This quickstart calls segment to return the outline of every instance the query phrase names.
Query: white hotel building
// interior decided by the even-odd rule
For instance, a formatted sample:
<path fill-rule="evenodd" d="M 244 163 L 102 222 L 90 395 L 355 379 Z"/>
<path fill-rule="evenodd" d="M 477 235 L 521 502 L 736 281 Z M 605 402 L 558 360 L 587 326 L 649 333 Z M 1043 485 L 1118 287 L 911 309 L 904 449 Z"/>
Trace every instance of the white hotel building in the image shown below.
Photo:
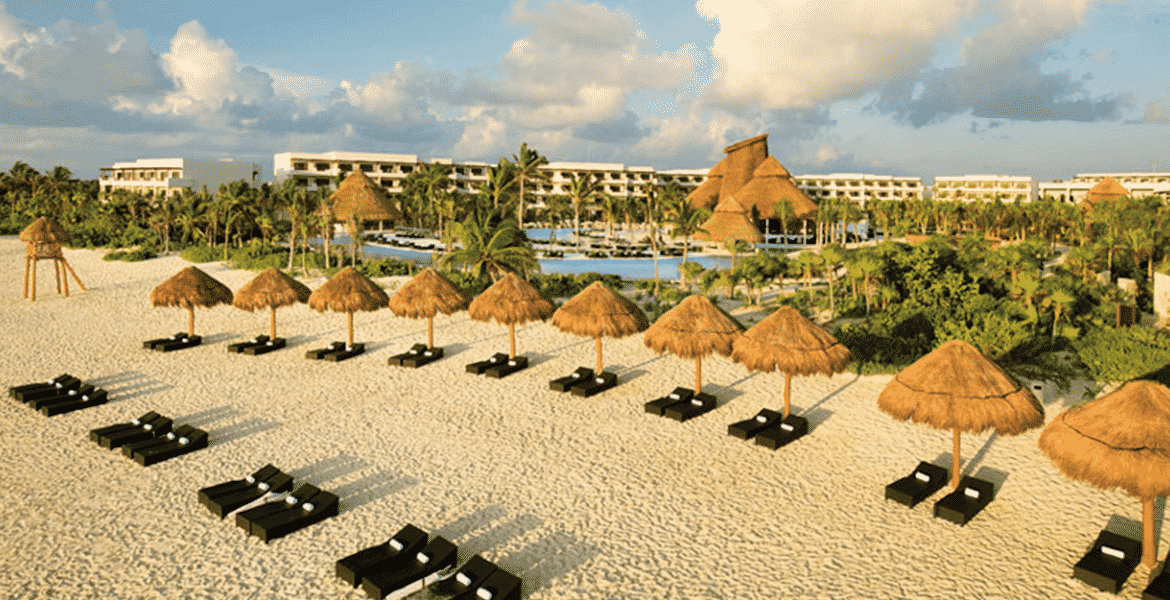
<path fill-rule="evenodd" d="M 1091 188 L 1107 176 L 1111 176 L 1129 191 L 1130 196 L 1137 198 L 1146 196 L 1157 195 L 1170 200 L 1170 172 L 1152 173 L 1098 173 L 1078 174 L 1069 181 L 1056 181 L 1039 183 L 1039 193 L 1041 197 L 1050 196 L 1059 202 L 1070 203 L 1079 203 Z"/>
<path fill-rule="evenodd" d="M 1025 203 L 1034 202 L 1038 199 L 1037 184 L 1031 176 L 991 175 L 965 175 L 963 176 L 943 176 L 935 177 L 934 184 L 931 188 L 933 199 L 937 201 L 961 200 L 967 202 L 978 200 L 985 201 L 992 201 L 997 197 L 1005 203 L 1012 203 L 1018 200 Z"/>
<path fill-rule="evenodd" d="M 251 187 L 259 187 L 263 180 L 264 172 L 261 163 L 241 162 L 229 159 L 159 158 L 155 159 L 139 159 L 133 162 L 117 162 L 112 166 L 99 169 L 99 182 L 101 194 L 106 195 L 120 189 L 134 191 L 155 197 L 173 197 L 181 188 L 197 193 L 205 186 L 213 195 L 221 185 L 241 180 L 247 181 Z"/>
<path fill-rule="evenodd" d="M 881 175 L 854 173 L 833 173 L 831 174 L 793 176 L 796 186 L 816 203 L 825 198 L 844 198 L 865 208 L 867 200 L 907 200 L 917 198 L 922 198 L 924 189 L 921 177 Z"/>

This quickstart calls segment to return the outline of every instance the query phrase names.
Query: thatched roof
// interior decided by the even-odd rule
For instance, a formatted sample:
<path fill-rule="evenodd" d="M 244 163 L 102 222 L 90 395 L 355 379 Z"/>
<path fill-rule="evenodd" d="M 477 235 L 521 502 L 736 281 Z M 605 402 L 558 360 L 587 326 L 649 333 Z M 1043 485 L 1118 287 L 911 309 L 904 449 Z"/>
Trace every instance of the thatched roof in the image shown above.
<path fill-rule="evenodd" d="M 738 142 L 727 147 L 723 150 L 727 155 L 728 164 L 724 173 L 723 182 L 719 192 L 719 201 L 721 202 L 738 193 L 751 179 L 756 168 L 768 155 L 767 138 L 769 134 L 765 133 L 760 135 Z"/>
<path fill-rule="evenodd" d="M 897 419 L 929 424 L 940 429 L 954 429 L 975 433 L 991 428 L 1001 435 L 1015 435 L 1043 424 L 1043 407 L 1031 392 L 968 343 L 960 340 L 947 342 L 901 371 L 883 390 L 878 399 L 879 408 Z"/>
<path fill-rule="evenodd" d="M 806 194 L 797 187 L 786 169 L 773 157 L 766 157 L 753 173 L 753 177 L 736 195 L 737 201 L 749 212 L 754 205 L 758 218 L 775 218 L 774 204 L 780 200 L 787 200 L 793 205 L 795 218 L 803 218 L 816 214 L 817 207 Z"/>
<path fill-rule="evenodd" d="M 258 309 L 269 308 L 277 308 L 294 304 L 307 302 L 312 292 L 307 286 L 275 268 L 271 268 L 258 275 L 246 284 L 236 293 L 232 304 L 236 307 L 251 312 Z"/>
<path fill-rule="evenodd" d="M 763 242 L 763 237 L 743 207 L 734 198 L 730 197 L 720 202 L 710 219 L 703 223 L 701 227 L 706 230 L 706 234 L 700 232 L 693 235 L 694 239 L 702 241 L 722 242 L 732 239 L 739 239 L 754 243 Z"/>
<path fill-rule="evenodd" d="M 1066 476 L 1105 489 L 1119 487 L 1140 498 L 1170 497 L 1170 389 L 1152 381 L 1131 381 L 1114 392 L 1063 412 L 1046 426 L 1039 439 L 1039 446 Z"/>
<path fill-rule="evenodd" d="M 335 220 L 348 221 L 355 213 L 365 220 L 402 221 L 403 215 L 386 195 L 383 190 L 359 169 L 347 176 L 329 198 Z"/>
<path fill-rule="evenodd" d="M 769 372 L 777 370 L 787 374 L 804 376 L 816 374 L 830 375 L 843 372 L 852 359 L 849 350 L 822 328 L 807 319 L 791 306 L 784 306 L 758 323 L 734 341 L 731 359 L 743 363 L 748 369 Z"/>
<path fill-rule="evenodd" d="M 448 315 L 467 308 L 469 303 L 467 296 L 447 279 L 430 267 L 417 275 L 404 285 L 390 298 L 388 307 L 396 316 L 414 318 L 432 318 L 439 312 Z"/>
<path fill-rule="evenodd" d="M 153 306 L 191 308 L 195 306 L 211 307 L 221 303 L 230 304 L 233 300 L 233 295 L 230 289 L 225 285 L 194 266 L 188 266 L 152 290 L 150 297 Z"/>
<path fill-rule="evenodd" d="M 359 273 L 352 267 L 345 267 L 310 295 L 308 302 L 311 308 L 323 313 L 326 309 L 338 312 L 375 311 L 388 305 L 388 296 L 377 284 Z"/>
<path fill-rule="evenodd" d="M 734 340 L 742 334 L 744 329 L 740 323 L 712 303 L 704 296 L 696 294 L 686 298 L 677 306 L 664 314 L 645 331 L 644 344 L 660 354 L 665 351 L 686 358 L 697 358 L 716 352 L 724 356 L 731 355 Z"/>
<path fill-rule="evenodd" d="M 507 273 L 471 302 L 468 309 L 470 318 L 486 322 L 493 319 L 502 324 L 522 324 L 527 322 L 547 319 L 555 312 L 552 303 L 541 295 L 531 284 L 512 273 Z"/>
<path fill-rule="evenodd" d="M 718 204 L 719 194 L 723 179 L 723 175 L 729 159 L 725 158 L 718 163 L 707 173 L 705 181 L 687 195 L 687 199 L 696 209 L 712 208 Z"/>
<path fill-rule="evenodd" d="M 646 330 L 649 326 L 648 319 L 642 310 L 633 302 L 624 296 L 616 292 L 600 281 L 596 281 L 567 302 L 553 314 L 552 322 L 555 327 L 572 334 L 590 337 L 608 337 L 619 338 Z"/>
<path fill-rule="evenodd" d="M 1105 176 L 1102 180 L 1093 186 L 1086 194 L 1083 198 L 1081 206 L 1086 213 L 1091 213 L 1094 205 L 1101 201 L 1115 201 L 1120 199 L 1129 195 L 1129 191 L 1111 176 Z"/>
<path fill-rule="evenodd" d="M 55 243 L 60 244 L 69 242 L 70 238 L 63 228 L 54 221 L 50 220 L 43 216 L 38 218 L 20 233 L 19 238 L 21 241 L 37 243 Z"/>

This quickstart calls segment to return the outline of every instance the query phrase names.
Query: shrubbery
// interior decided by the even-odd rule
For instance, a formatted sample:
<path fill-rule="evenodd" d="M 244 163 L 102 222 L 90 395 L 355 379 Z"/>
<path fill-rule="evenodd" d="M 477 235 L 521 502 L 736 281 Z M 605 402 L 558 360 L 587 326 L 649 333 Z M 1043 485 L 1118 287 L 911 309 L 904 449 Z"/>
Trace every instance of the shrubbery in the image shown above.
<path fill-rule="evenodd" d="M 103 256 L 103 261 L 108 261 L 119 260 L 125 262 L 136 262 L 156 258 L 158 255 L 154 249 L 148 246 L 143 246 L 134 250 L 127 251 L 121 250 L 116 250 L 108 253 Z"/>

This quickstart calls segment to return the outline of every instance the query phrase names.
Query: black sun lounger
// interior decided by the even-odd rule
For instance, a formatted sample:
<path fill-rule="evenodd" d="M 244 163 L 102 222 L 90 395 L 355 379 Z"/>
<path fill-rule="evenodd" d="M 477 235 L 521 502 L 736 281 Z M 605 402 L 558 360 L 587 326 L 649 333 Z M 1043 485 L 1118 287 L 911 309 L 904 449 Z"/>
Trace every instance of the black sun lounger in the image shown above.
<path fill-rule="evenodd" d="M 274 514 L 251 520 L 250 533 L 267 543 L 285 536 L 322 521 L 328 518 L 337 516 L 339 511 L 339 496 L 327 491 L 319 490 L 313 495 L 303 494 L 305 497 L 299 505 Z"/>
<path fill-rule="evenodd" d="M 808 422 L 806 418 L 790 414 L 774 426 L 759 432 L 755 437 L 756 444 L 775 450 L 804 436 L 808 431 Z"/>
<path fill-rule="evenodd" d="M 429 587 L 429 591 L 441 595 L 455 595 L 476 590 L 497 567 L 494 563 L 488 561 L 477 554 L 470 559 L 452 575 L 436 582 Z"/>
<path fill-rule="evenodd" d="M 1141 542 L 1107 531 L 1102 531 L 1089 551 L 1074 565 L 1073 572 L 1074 577 L 1100 590 L 1117 594 L 1140 561 L 1142 553 Z"/>
<path fill-rule="evenodd" d="M 618 380 L 616 374 L 604 371 L 588 380 L 576 384 L 571 387 L 571 392 L 573 396 L 588 397 L 601 393 L 618 385 Z"/>
<path fill-rule="evenodd" d="M 26 404 L 35 410 L 39 410 L 43 407 L 53 404 L 69 401 L 82 394 L 95 392 L 96 388 L 89 384 L 82 383 L 75 387 L 58 389 L 54 395 L 40 397 L 26 401 Z"/>
<path fill-rule="evenodd" d="M 407 524 L 385 543 L 361 550 L 336 562 L 336 576 L 355 588 L 359 586 L 366 575 L 383 570 L 397 569 L 406 563 L 413 556 L 427 545 L 428 534 L 411 524 Z"/>
<path fill-rule="evenodd" d="M 404 359 L 419 355 L 427 349 L 426 344 L 419 343 L 414 345 L 406 352 L 390 356 L 387 363 L 392 366 L 403 366 L 403 361 Z"/>
<path fill-rule="evenodd" d="M 268 340 L 264 343 L 251 346 L 244 348 L 243 354 L 253 356 L 261 355 L 286 347 L 287 343 L 286 338 L 277 338 Z"/>
<path fill-rule="evenodd" d="M 214 499 L 252 489 L 259 484 L 280 473 L 280 470 L 270 463 L 242 479 L 233 480 L 200 489 L 197 494 L 200 504 L 209 507 Z M 267 487 L 261 491 L 267 491 Z"/>
<path fill-rule="evenodd" d="M 691 398 L 689 401 L 676 403 L 665 408 L 663 415 L 676 421 L 683 422 L 711 411 L 716 407 L 717 401 L 713 395 L 705 393 L 699 393 Z"/>
<path fill-rule="evenodd" d="M 758 433 L 775 425 L 782 419 L 783 415 L 781 412 L 774 411 L 767 409 L 762 409 L 756 416 L 751 419 L 734 423 L 728 426 L 728 435 L 741 439 L 746 440 L 750 439 Z"/>
<path fill-rule="evenodd" d="M 496 365 L 507 362 L 509 358 L 508 354 L 502 353 L 498 353 L 486 360 L 472 363 L 466 365 L 466 372 L 476 374 L 482 374 L 489 368 Z"/>
<path fill-rule="evenodd" d="M 124 444 L 121 447 L 122 454 L 128 458 L 132 458 L 139 450 L 162 445 L 169 443 L 178 438 L 175 436 L 186 436 L 196 430 L 193 426 L 184 424 L 179 426 L 173 427 L 171 432 L 155 438 Z"/>
<path fill-rule="evenodd" d="M 520 600 L 521 584 L 521 579 L 502 569 L 498 568 L 487 576 L 479 586 L 455 596 L 451 600 Z"/>
<path fill-rule="evenodd" d="M 127 429 L 121 429 L 101 436 L 98 441 L 100 446 L 107 449 L 114 449 L 126 444 L 150 439 L 163 436 L 172 430 L 172 420 L 162 416 L 157 416 L 151 421 L 143 422 L 138 426 Z"/>
<path fill-rule="evenodd" d="M 573 386 L 584 381 L 590 380 L 593 376 L 593 370 L 585 367 L 579 367 L 574 372 L 567 376 L 549 381 L 549 389 L 553 391 L 564 392 L 568 391 Z"/>
<path fill-rule="evenodd" d="M 149 446 L 133 453 L 133 458 L 140 466 L 148 466 L 208 447 L 208 431 L 185 425 L 180 428 L 185 430 L 181 432 L 172 432 L 163 437 L 168 441 L 164 444 Z"/>
<path fill-rule="evenodd" d="M 269 337 L 265 335 L 260 335 L 247 341 L 229 344 L 227 347 L 228 352 L 237 353 L 243 353 L 245 349 L 251 347 L 269 342 Z"/>
<path fill-rule="evenodd" d="M 1170 554 L 1163 563 L 1163 568 L 1159 575 L 1150 581 L 1146 588 L 1142 591 L 1142 600 L 1170 600 L 1170 571 L 1167 567 L 1170 563 Z"/>
<path fill-rule="evenodd" d="M 416 356 L 412 356 L 407 358 L 402 361 L 402 366 L 412 368 L 417 368 L 438 360 L 444 356 L 444 350 L 440 347 L 426 348 L 422 353 Z"/>
<path fill-rule="evenodd" d="M 149 340 L 143 342 L 143 348 L 152 350 L 159 345 L 179 340 L 187 336 L 187 332 L 178 332 L 169 337 L 160 338 Z"/>
<path fill-rule="evenodd" d="M 36 389 L 19 392 L 16 395 L 16 399 L 26 404 L 41 399 L 54 397 L 71 390 L 78 389 L 82 383 L 80 379 L 71 376 L 56 382 L 50 386 L 41 387 Z"/>
<path fill-rule="evenodd" d="M 364 343 L 355 343 L 351 346 L 346 346 L 341 349 L 326 353 L 322 356 L 322 360 L 333 362 L 339 362 L 362 354 L 366 351 Z"/>
<path fill-rule="evenodd" d="M 333 352 L 345 349 L 345 342 L 333 342 L 324 348 L 316 349 L 307 351 L 305 355 L 306 358 L 320 360 L 327 354 Z"/>
<path fill-rule="evenodd" d="M 8 387 L 8 394 L 14 399 L 21 400 L 24 393 L 55 386 L 55 384 L 60 383 L 72 378 L 70 374 L 65 373 L 47 381 L 37 382 L 18 386 Z"/>
<path fill-rule="evenodd" d="M 202 336 L 194 335 L 189 336 L 185 334 L 182 337 L 176 340 L 166 342 L 153 346 L 153 350 L 163 352 L 169 352 L 193 347 L 201 345 L 202 341 Z"/>
<path fill-rule="evenodd" d="M 261 499 L 267 494 L 276 494 L 291 491 L 295 478 L 282 472 L 275 467 L 269 465 L 243 480 L 229 482 L 201 490 L 199 494 L 200 502 L 214 514 L 222 519 L 234 511 L 248 504 Z"/>
<path fill-rule="evenodd" d="M 911 474 L 885 486 L 885 500 L 893 500 L 912 508 L 945 486 L 949 477 L 949 470 L 943 467 L 926 462 L 920 462 Z"/>
<path fill-rule="evenodd" d="M 958 488 L 942 498 L 934 505 L 934 516 L 943 518 L 963 526 L 994 499 L 995 491 L 993 483 L 968 476 L 963 476 L 960 480 Z"/>
<path fill-rule="evenodd" d="M 362 588 L 368 596 L 377 600 L 382 600 L 392 593 L 402 594 L 407 586 L 412 586 L 416 592 L 430 584 L 424 580 L 444 569 L 453 568 L 457 562 L 457 547 L 451 542 L 441 536 L 436 536 L 430 540 L 424 549 L 415 554 L 413 558 L 398 568 L 380 571 L 366 575 L 362 582 Z"/>
<path fill-rule="evenodd" d="M 160 416 L 157 412 L 151 411 L 126 423 L 122 423 L 95 429 L 90 431 L 90 440 L 100 444 L 102 438 L 122 430 L 136 429 L 144 423 L 151 422 Z"/>
<path fill-rule="evenodd" d="M 108 391 L 87 384 L 76 390 L 76 394 L 71 394 L 63 401 L 40 407 L 40 412 L 46 416 L 53 416 L 108 403 Z"/>
<path fill-rule="evenodd" d="M 289 493 L 283 500 L 266 502 L 236 513 L 235 520 L 237 526 L 244 530 L 246 534 L 251 535 L 251 528 L 254 521 L 279 513 L 291 508 L 298 508 L 304 502 L 321 490 L 314 485 L 306 483 L 296 490 Z"/>
<path fill-rule="evenodd" d="M 677 387 L 669 394 L 661 398 L 645 403 L 645 412 L 654 414 L 660 416 L 664 414 L 666 408 L 674 404 L 681 402 L 689 402 L 694 396 L 694 391 L 683 387 Z"/>
<path fill-rule="evenodd" d="M 516 356 L 503 363 L 494 365 L 486 369 L 484 373 L 487 377 L 499 379 L 524 369 L 528 367 L 528 358 L 524 356 Z"/>

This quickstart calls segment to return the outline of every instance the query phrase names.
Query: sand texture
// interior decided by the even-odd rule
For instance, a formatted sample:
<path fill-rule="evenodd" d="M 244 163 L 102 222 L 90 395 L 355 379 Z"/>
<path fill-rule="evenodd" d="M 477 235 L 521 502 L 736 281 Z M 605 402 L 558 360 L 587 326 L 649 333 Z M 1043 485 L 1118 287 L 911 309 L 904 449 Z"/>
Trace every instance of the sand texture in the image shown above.
<path fill-rule="evenodd" d="M 517 327 L 517 351 L 532 360 L 532 367 L 500 381 L 464 373 L 464 365 L 508 349 L 507 327 L 470 321 L 465 312 L 435 318 L 435 340 L 448 357 L 417 370 L 387 366 L 386 358 L 426 339 L 426 321 L 397 318 L 388 310 L 355 315 L 356 341 L 367 343 L 367 354 L 338 364 L 307 360 L 303 352 L 345 338 L 345 316 L 297 306 L 278 309 L 278 332 L 291 347 L 260 357 L 229 354 L 224 346 L 268 331 L 268 314 L 224 306 L 196 310 L 195 328 L 205 345 L 167 354 L 142 350 L 141 341 L 186 330 L 186 310 L 150 306 L 149 291 L 189 263 L 175 256 L 140 263 L 102 262 L 100 251 L 64 250 L 88 290 L 65 298 L 54 291 L 51 263 L 41 262 L 37 303 L 20 298 L 23 244 L 0 237 L 0 262 L 11 266 L 0 281 L 0 377 L 8 387 L 69 373 L 110 390 L 114 402 L 48 419 L 6 396 L 0 399 L 0 598 L 330 599 L 366 597 L 333 577 L 335 560 L 386 539 L 408 522 L 458 543 L 460 562 L 477 553 L 524 578 L 523 596 L 532 599 L 972 598 L 1112 598 L 1072 578 L 1072 567 L 1106 525 L 1140 539 L 1140 504 L 1119 490 L 1103 491 L 1065 478 L 1037 447 L 1040 428 L 1015 437 L 963 435 L 964 472 L 994 481 L 1000 487 L 996 500 L 964 528 L 931 516 L 935 495 L 913 509 L 883 499 L 883 488 L 924 460 L 950 467 L 951 433 L 895 420 L 878 410 L 875 400 L 890 376 L 794 377 L 791 407 L 810 420 L 810 435 L 777 452 L 727 436 L 727 425 L 782 404 L 783 376 L 754 373 L 717 355 L 703 361 L 704 390 L 721 398 L 717 410 L 685 423 L 643 413 L 643 403 L 694 382 L 694 361 L 653 354 L 638 335 L 605 342 L 605 363 L 623 382 L 616 389 L 587 400 L 547 390 L 549 380 L 594 363 L 594 343 L 540 323 Z M 268 463 L 341 496 L 341 515 L 266 545 L 198 505 L 197 489 L 243 476 Z M 151 409 L 210 432 L 210 448 L 145 468 L 88 440 L 88 430 L 128 420 Z M 235 291 L 257 274 L 209 263 L 198 266 Z M 1048 422 L 1077 398 L 1050 388 L 1043 399 Z M 1118 597 L 1139 599 L 1150 573 L 1140 565 Z M 1162 532 L 1164 501 L 1157 501 L 1157 531 Z M 323 278 L 301 279 L 315 290 Z"/>

